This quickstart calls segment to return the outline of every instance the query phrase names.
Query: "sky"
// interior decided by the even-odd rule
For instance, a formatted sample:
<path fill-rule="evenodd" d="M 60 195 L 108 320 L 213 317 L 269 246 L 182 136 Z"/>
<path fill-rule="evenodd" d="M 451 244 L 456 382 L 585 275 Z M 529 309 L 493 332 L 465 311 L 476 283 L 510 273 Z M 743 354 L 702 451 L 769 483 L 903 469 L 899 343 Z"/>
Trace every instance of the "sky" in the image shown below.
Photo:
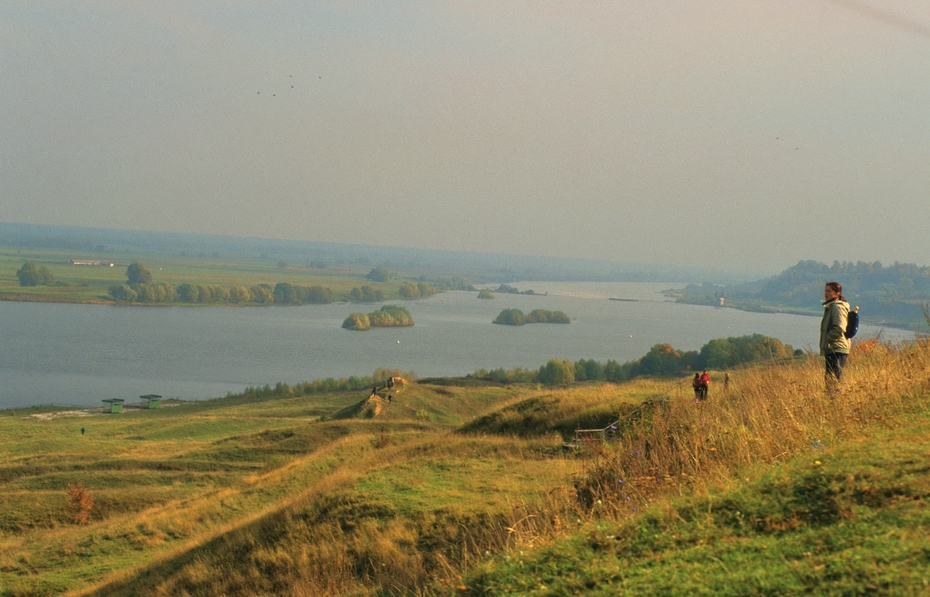
<path fill-rule="evenodd" d="M 212 234 L 598 259 L 776 273 L 802 260 L 930 263 L 930 3 L 925 0 L 847 0 L 377 1 L 5 0 L 0 5 L 0 221 Z"/>

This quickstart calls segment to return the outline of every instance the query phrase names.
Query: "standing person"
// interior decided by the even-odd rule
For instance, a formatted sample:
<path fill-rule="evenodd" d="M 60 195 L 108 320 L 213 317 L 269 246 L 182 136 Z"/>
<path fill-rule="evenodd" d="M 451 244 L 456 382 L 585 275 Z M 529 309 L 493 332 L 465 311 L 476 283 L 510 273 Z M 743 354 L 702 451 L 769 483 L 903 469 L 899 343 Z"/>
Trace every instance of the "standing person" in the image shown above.
<path fill-rule="evenodd" d="M 708 395 L 709 385 L 710 380 L 708 372 L 704 370 L 700 378 L 701 394 L 701 399 L 706 400 Z"/>
<path fill-rule="evenodd" d="M 836 392 L 851 345 L 850 340 L 845 335 L 849 310 L 849 304 L 842 295 L 842 286 L 836 282 L 829 282 L 825 285 L 823 306 L 824 313 L 821 323 L 819 348 L 821 353 L 825 358 L 825 384 L 828 390 Z"/>
<path fill-rule="evenodd" d="M 694 398 L 695 402 L 699 401 L 701 398 L 700 373 L 695 373 L 692 383 L 693 388 L 694 392 Z"/>

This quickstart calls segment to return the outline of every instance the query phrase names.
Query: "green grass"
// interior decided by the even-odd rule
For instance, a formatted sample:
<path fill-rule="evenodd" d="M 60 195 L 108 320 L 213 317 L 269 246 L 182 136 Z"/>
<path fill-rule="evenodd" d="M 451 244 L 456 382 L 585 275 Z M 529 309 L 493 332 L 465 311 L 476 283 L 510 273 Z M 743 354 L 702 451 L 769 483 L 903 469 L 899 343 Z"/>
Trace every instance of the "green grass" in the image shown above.
<path fill-rule="evenodd" d="M 54 409 L 22 409 L 0 416 L 0 595 L 300 595 L 663 595 L 926 594 L 930 563 L 928 547 L 930 472 L 930 345 L 889 348 L 873 343 L 856 350 L 847 367 L 848 384 L 840 398 L 822 393 L 822 362 L 813 359 L 733 370 L 730 392 L 696 406 L 676 380 L 640 379 L 624 384 L 577 384 L 560 388 L 441 379 L 396 385 L 391 404 L 364 391 L 275 398 L 238 396 L 153 410 L 129 409 L 119 415 L 53 416 Z M 621 440 L 581 450 L 565 449 L 575 428 L 604 426 L 620 417 Z M 88 524 L 76 524 L 66 512 L 68 483 L 82 483 L 96 501 Z"/>
<path fill-rule="evenodd" d="M 675 499 L 651 507 L 625 524 L 594 522 L 571 538 L 543 550 L 522 556 L 506 553 L 467 577 L 468 595 L 740 595 L 917 595 L 930 593 L 930 502 L 930 426 L 926 413 L 900 428 L 875 430 L 875 434 L 836 448 L 811 449 L 791 462 L 759 471 L 748 482 L 704 496 Z"/>
<path fill-rule="evenodd" d="M 474 494 L 464 487 L 455 463 L 461 454 L 475 459 L 475 473 L 500 469 L 486 458 L 502 453 L 512 454 L 511 461 L 522 463 L 525 445 L 482 448 L 489 441 L 461 438 L 450 444 L 445 439 L 452 428 L 512 398 L 516 390 L 490 386 L 468 393 L 463 388 L 407 384 L 395 388 L 395 398 L 376 420 L 356 419 L 321 421 L 319 416 L 369 401 L 367 391 L 269 400 L 235 397 L 148 410 L 130 409 L 115 415 L 40 417 L 54 409 L 19 410 L 15 416 L 0 417 L 0 491 L 5 507 L 0 514 L 0 595 L 57 594 L 124 575 L 132 588 L 153 569 L 182 573 L 191 552 L 201 561 L 211 558 L 217 541 L 226 542 L 255 525 L 285 516 L 312 516 L 321 506 L 312 498 L 322 485 L 338 491 L 326 499 L 344 500 L 378 510 L 383 503 L 422 504 L 407 498 L 411 487 L 432 486 L 436 495 L 417 497 L 438 510 L 473 500 Z M 96 500 L 89 525 L 73 525 L 66 513 L 65 489 L 69 483 L 82 483 Z M 549 476 L 513 489 L 513 499 L 529 498 Z M 432 461 L 429 470 L 413 473 L 423 460 Z M 216 555 L 224 566 L 230 554 L 222 550 Z M 423 411 L 433 413 L 426 421 L 416 415 Z M 482 511 L 481 502 L 475 502 L 470 511 Z M 356 489 L 355 479 L 366 478 Z M 110 594 L 103 584 L 99 594 Z M 448 485 L 437 482 L 444 474 Z"/>

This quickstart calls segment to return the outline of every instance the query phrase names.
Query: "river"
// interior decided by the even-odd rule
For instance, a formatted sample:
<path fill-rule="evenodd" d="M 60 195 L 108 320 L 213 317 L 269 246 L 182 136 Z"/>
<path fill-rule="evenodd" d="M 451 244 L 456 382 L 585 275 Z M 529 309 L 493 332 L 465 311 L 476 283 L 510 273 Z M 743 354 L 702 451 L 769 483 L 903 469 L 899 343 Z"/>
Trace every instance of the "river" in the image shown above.
<path fill-rule="evenodd" d="M 697 350 L 710 339 L 758 333 L 774 337 L 797 348 L 817 348 L 820 319 L 795 315 L 751 313 L 732 309 L 677 304 L 661 295 L 663 289 L 683 286 L 669 283 L 590 283 L 520 282 L 512 286 L 548 294 L 544 296 L 497 294 L 495 300 L 477 300 L 475 292 L 450 291 L 427 299 L 398 302 L 409 309 L 416 325 L 408 328 L 383 328 L 358 333 L 340 328 L 343 320 L 353 311 L 375 311 L 381 304 L 338 304 L 291 307 L 149 307 L 0 302 L 0 409 L 43 404 L 102 406 L 102 398 L 121 398 L 133 403 L 139 395 L 156 394 L 169 398 L 204 399 L 242 391 L 247 386 L 370 375 L 380 366 L 415 372 L 420 377 L 465 375 L 481 368 L 538 368 L 551 358 L 629 361 L 642 356 L 656 343 L 668 342 L 680 350 Z M 570 325 L 536 324 L 519 327 L 495 325 L 490 322 L 505 308 L 562 310 L 573 319 Z M 912 333 L 884 328 L 882 337 L 895 340 L 911 339 Z M 862 325 L 860 337 L 874 336 L 880 329 Z"/>

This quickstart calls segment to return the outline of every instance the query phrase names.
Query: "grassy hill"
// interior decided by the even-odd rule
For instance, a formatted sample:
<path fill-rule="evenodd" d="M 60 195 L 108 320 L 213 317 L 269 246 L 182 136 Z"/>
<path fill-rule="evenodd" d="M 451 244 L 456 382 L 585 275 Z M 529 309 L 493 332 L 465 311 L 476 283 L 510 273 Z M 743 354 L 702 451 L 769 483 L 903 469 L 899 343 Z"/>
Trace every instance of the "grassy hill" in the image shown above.
<path fill-rule="evenodd" d="M 694 405 L 686 379 L 640 379 L 624 384 L 576 384 L 561 389 L 466 380 L 427 380 L 395 386 L 390 402 L 367 391 L 272 399 L 228 398 L 111 415 L 17 409 L 0 417 L 0 595 L 471 595 L 668 594 L 789 595 L 811 589 L 815 594 L 925 594 L 930 580 L 928 492 L 930 344 L 888 348 L 872 341 L 853 350 L 842 396 L 823 395 L 821 361 L 813 357 L 733 371 L 727 392 L 713 376 L 709 402 Z M 617 441 L 568 449 L 577 427 L 604 426 L 619 419 Z M 65 490 L 69 484 L 84 486 L 94 501 L 87 523 L 76 522 Z"/>

